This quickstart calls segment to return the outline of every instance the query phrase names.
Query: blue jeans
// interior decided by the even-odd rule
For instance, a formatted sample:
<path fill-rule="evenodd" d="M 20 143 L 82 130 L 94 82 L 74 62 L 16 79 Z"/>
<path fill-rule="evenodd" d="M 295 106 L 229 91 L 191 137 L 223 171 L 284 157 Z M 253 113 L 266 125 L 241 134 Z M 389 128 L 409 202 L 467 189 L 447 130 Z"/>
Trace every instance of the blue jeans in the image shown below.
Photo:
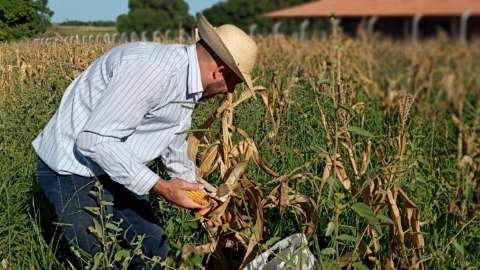
<path fill-rule="evenodd" d="M 88 227 L 93 225 L 93 216 L 84 207 L 97 207 L 97 200 L 89 194 L 97 179 L 75 175 L 61 175 L 50 169 L 39 157 L 37 164 L 37 180 L 48 200 L 52 204 L 59 221 L 63 226 L 64 235 L 70 245 L 75 245 L 92 256 L 99 251 L 101 247 L 97 237 L 88 231 Z M 168 239 L 163 229 L 159 225 L 147 195 L 143 196 L 138 196 L 128 190 L 123 186 L 113 181 L 107 176 L 98 176 L 98 180 L 102 183 L 103 189 L 102 200 L 112 202 L 112 206 L 106 206 L 107 214 L 113 214 L 113 220 L 124 220 L 121 224 L 123 230 L 122 234 L 126 243 L 131 243 L 138 235 L 145 235 L 142 245 L 144 254 L 148 257 L 156 256 L 166 258 L 168 250 Z M 149 269 L 137 256 L 132 262 L 129 269 Z M 152 269 L 162 269 L 158 265 Z M 84 267 L 79 259 L 80 268 Z"/>

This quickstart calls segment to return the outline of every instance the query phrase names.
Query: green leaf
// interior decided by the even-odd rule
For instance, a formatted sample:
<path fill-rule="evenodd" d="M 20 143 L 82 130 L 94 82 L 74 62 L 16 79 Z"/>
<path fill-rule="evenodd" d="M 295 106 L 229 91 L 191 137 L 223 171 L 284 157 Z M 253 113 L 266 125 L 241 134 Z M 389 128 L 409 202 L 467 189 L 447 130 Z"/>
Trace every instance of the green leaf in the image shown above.
<path fill-rule="evenodd" d="M 355 243 L 357 241 L 356 237 L 352 236 L 353 235 L 342 234 L 338 236 L 337 239 L 341 241 L 347 242 L 351 242 Z"/>
<path fill-rule="evenodd" d="M 203 255 L 196 254 L 196 255 L 192 256 L 194 257 L 190 259 L 194 266 L 199 267 L 197 268 L 202 268 Z"/>
<path fill-rule="evenodd" d="M 380 221 L 384 223 L 393 224 L 393 221 L 388 217 L 384 215 L 380 214 L 376 215 L 376 216 Z"/>
<path fill-rule="evenodd" d="M 117 251 L 114 257 L 115 261 L 119 262 L 123 261 L 127 258 L 129 258 L 131 257 L 130 250 L 123 249 L 118 251 Z"/>
<path fill-rule="evenodd" d="M 94 264 L 91 269 L 93 270 L 100 269 L 100 267 L 99 269 L 101 263 L 104 256 L 104 253 L 100 252 L 99 252 L 95 254 L 94 259 Z"/>
<path fill-rule="evenodd" d="M 277 236 L 275 237 L 273 237 L 266 241 L 266 243 L 265 243 L 267 247 L 271 247 L 272 246 L 278 241 L 282 238 Z"/>
<path fill-rule="evenodd" d="M 380 234 L 382 233 L 382 231 L 379 220 L 377 219 L 368 219 L 369 224 L 372 225 L 375 230 Z"/>
<path fill-rule="evenodd" d="M 370 207 L 364 203 L 355 203 L 351 208 L 360 216 L 364 218 L 376 220 L 377 219 Z"/>
<path fill-rule="evenodd" d="M 111 206 L 115 205 L 111 202 L 107 201 L 101 201 L 101 203 L 100 201 L 101 205 L 106 206 Z"/>
<path fill-rule="evenodd" d="M 114 224 L 109 222 L 110 223 L 106 223 L 105 226 L 108 229 L 112 231 L 117 232 L 117 233 L 122 231 L 122 228 L 121 228 Z"/>
<path fill-rule="evenodd" d="M 459 244 L 456 240 L 455 238 L 452 242 L 452 244 L 459 253 L 463 256 L 464 256 L 464 249 L 463 245 Z"/>
<path fill-rule="evenodd" d="M 333 248 L 330 247 L 328 248 L 323 249 L 319 252 L 323 255 L 332 255 L 336 254 L 336 250 Z"/>
<path fill-rule="evenodd" d="M 362 263 L 360 262 L 356 262 L 352 264 L 352 266 L 354 269 L 363 270 L 369 270 L 369 268 Z"/>
<path fill-rule="evenodd" d="M 94 224 L 95 234 L 99 237 L 97 238 L 103 239 L 103 231 L 101 226 L 99 222 L 95 219 L 93 219 Z"/>
<path fill-rule="evenodd" d="M 187 228 L 190 229 L 197 229 L 198 227 L 198 222 L 186 222 L 184 223 Z"/>
<path fill-rule="evenodd" d="M 329 237 L 335 229 L 335 223 L 331 221 L 331 222 L 328 223 L 325 235 L 327 237 Z"/>
<path fill-rule="evenodd" d="M 354 126 L 350 126 L 347 130 L 356 135 L 362 136 L 370 138 L 373 138 L 374 136 L 373 134 L 366 130 L 362 128 Z"/>
<path fill-rule="evenodd" d="M 338 107 L 343 109 L 349 112 L 351 116 L 355 115 L 355 113 L 352 107 L 348 105 L 340 103 L 337 103 L 337 105 Z"/>
<path fill-rule="evenodd" d="M 329 80 L 325 79 L 318 79 L 317 81 L 317 85 L 318 83 L 320 85 L 329 83 Z"/>
<path fill-rule="evenodd" d="M 100 211 L 99 207 L 85 207 L 84 209 L 91 213 L 92 214 L 97 216 L 100 215 Z"/>
<path fill-rule="evenodd" d="M 366 219 L 370 225 L 372 225 L 377 232 L 381 233 L 381 229 L 380 222 L 379 218 L 377 218 L 369 206 L 364 203 L 355 203 L 351 208 L 360 216 Z"/>
<path fill-rule="evenodd" d="M 173 222 L 169 222 L 171 223 L 168 223 L 165 229 L 167 233 L 167 235 L 171 235 L 174 234 L 176 227 L 175 229 L 175 224 Z"/>
<path fill-rule="evenodd" d="M 193 106 L 181 105 L 181 107 L 186 109 L 193 110 L 196 108 Z"/>
<path fill-rule="evenodd" d="M 190 133 L 201 132 L 209 132 L 212 130 L 208 129 L 192 129 L 188 130 L 175 133 L 175 135 L 192 134 Z"/>

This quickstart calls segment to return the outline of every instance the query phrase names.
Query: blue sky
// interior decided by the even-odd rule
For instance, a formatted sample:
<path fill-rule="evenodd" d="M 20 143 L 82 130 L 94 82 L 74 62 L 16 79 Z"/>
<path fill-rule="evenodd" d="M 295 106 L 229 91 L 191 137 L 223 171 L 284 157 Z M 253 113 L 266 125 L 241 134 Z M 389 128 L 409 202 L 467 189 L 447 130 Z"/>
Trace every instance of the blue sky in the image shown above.
<path fill-rule="evenodd" d="M 118 15 L 128 12 L 128 0 L 49 0 L 49 8 L 55 12 L 51 22 L 62 22 L 66 20 L 80 20 L 84 21 L 101 20 L 115 20 Z M 212 5 L 219 0 L 185 0 L 189 5 L 191 14 L 195 14 L 196 12 Z"/>

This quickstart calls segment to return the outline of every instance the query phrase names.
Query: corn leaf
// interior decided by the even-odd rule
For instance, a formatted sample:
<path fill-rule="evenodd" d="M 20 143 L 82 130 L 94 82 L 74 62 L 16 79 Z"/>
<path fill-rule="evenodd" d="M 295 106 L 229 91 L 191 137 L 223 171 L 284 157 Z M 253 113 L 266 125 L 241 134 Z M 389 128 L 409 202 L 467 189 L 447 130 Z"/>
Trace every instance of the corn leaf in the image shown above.
<path fill-rule="evenodd" d="M 374 135 L 368 131 L 362 128 L 354 126 L 350 126 L 349 128 L 348 126 L 348 131 L 355 135 L 357 135 L 370 138 L 374 138 Z"/>

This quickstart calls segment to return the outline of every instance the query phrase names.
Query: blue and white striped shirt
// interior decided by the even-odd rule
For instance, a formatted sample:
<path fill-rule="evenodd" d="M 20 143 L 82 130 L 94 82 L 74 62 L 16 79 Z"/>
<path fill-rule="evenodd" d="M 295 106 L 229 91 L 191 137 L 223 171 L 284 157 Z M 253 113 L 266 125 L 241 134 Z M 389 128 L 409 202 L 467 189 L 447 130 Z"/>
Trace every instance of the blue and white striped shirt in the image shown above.
<path fill-rule="evenodd" d="M 160 156 L 166 166 L 170 175 L 191 182 L 196 182 L 194 163 L 187 156 L 186 130 L 190 129 L 192 109 L 202 95 L 203 90 L 195 45 L 163 45 L 155 43 L 140 42 L 121 45 L 112 49 L 93 63 L 69 85 L 64 94 L 58 109 L 46 126 L 32 143 L 37 154 L 50 168 L 62 175 L 74 174 L 89 177 L 96 175 L 108 174 L 112 179 L 139 195 L 146 195 L 160 177 L 144 164 Z"/>

